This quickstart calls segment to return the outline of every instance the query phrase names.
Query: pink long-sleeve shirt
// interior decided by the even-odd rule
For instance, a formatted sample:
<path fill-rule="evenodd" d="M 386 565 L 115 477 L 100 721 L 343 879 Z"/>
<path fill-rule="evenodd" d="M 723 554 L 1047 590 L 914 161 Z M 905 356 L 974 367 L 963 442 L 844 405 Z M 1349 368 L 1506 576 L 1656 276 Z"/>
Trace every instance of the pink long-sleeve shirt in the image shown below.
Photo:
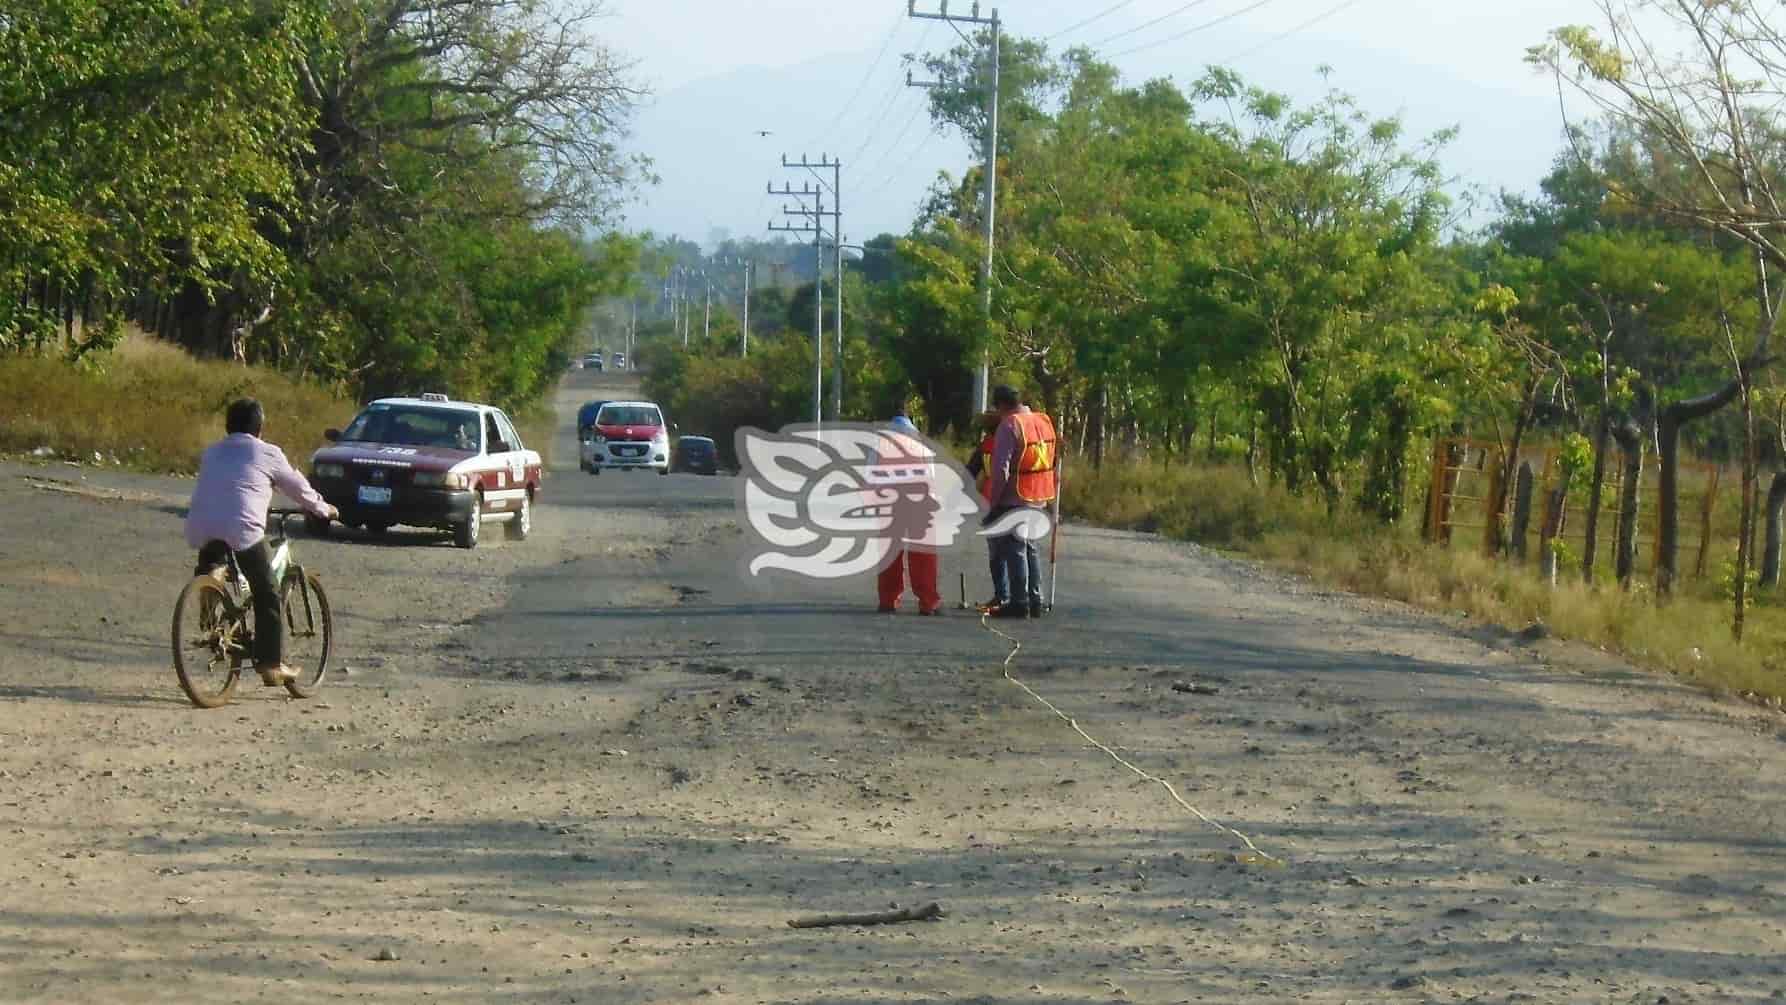
<path fill-rule="evenodd" d="M 186 538 L 191 548 L 201 548 L 210 541 L 221 541 L 237 552 L 255 544 L 265 536 L 266 515 L 275 489 L 315 516 L 327 516 L 329 505 L 290 463 L 281 449 L 249 434 L 232 434 L 205 450 L 186 521 Z"/>

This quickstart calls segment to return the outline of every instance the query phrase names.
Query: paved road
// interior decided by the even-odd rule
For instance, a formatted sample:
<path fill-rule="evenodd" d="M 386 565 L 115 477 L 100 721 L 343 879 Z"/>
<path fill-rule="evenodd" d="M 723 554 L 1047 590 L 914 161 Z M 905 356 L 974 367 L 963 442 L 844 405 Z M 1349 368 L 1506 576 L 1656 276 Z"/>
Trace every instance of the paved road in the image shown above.
<path fill-rule="evenodd" d="M 421 532 L 300 542 L 341 608 L 343 673 L 312 703 L 253 688 L 227 709 L 200 713 L 183 704 L 166 667 L 166 612 L 191 560 L 178 538 L 188 482 L 68 468 L 0 466 L 0 936 L 0 1001 L 212 1001 L 841 1002 L 1760 1001 L 1786 994 L 1777 948 L 1786 926 L 1780 719 L 1557 648 L 1325 592 L 1185 545 L 1073 526 L 1066 537 L 1059 611 L 1013 631 L 1026 644 L 1015 671 L 1095 736 L 1288 864 L 1278 869 L 1235 862 L 1240 844 L 1101 754 L 997 673 L 1007 648 L 972 619 L 876 615 L 871 581 L 835 586 L 741 578 L 730 478 L 579 473 L 567 423 L 531 540 L 461 552 Z M 790 917 L 937 901 L 949 912 L 939 923 L 794 931 Z M 559 404 L 628 392 L 624 379 L 575 374 Z M 970 541 L 944 562 L 950 594 L 959 570 L 984 591 L 983 553 Z"/>

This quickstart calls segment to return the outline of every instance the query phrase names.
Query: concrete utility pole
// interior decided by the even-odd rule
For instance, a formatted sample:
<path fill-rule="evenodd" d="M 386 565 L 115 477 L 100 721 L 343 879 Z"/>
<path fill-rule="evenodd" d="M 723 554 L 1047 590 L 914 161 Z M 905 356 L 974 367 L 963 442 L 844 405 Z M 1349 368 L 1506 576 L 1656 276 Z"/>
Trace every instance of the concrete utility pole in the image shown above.
<path fill-rule="evenodd" d="M 784 206 L 783 215 L 806 217 L 810 223 L 777 225 L 771 220 L 767 228 L 772 231 L 813 234 L 815 262 L 813 349 L 815 354 L 813 423 L 816 427 L 823 422 L 823 397 L 824 361 L 822 329 L 823 313 L 822 283 L 824 267 L 823 242 L 824 233 L 823 218 L 826 214 L 822 188 L 815 188 L 808 182 L 801 190 L 794 190 L 789 184 L 777 191 L 772 184 L 767 187 L 768 194 L 800 199 L 809 197 L 813 199 L 813 207 L 808 209 L 803 202 L 798 208 Z"/>
<path fill-rule="evenodd" d="M 727 256 L 716 260 L 718 264 L 732 266 L 741 266 L 743 270 L 743 308 L 741 328 L 741 358 L 748 358 L 750 298 L 752 290 L 752 274 L 753 262 L 748 258 Z"/>
<path fill-rule="evenodd" d="M 712 302 L 712 284 L 711 279 L 703 268 L 701 274 L 705 287 L 705 296 L 703 338 L 704 342 L 710 338 L 711 310 Z"/>
<path fill-rule="evenodd" d="M 792 162 L 784 155 L 782 163 L 784 168 L 815 171 L 828 167 L 833 171 L 832 196 L 833 208 L 829 213 L 833 222 L 832 234 L 836 241 L 834 274 L 835 328 L 835 347 L 832 392 L 832 415 L 834 420 L 842 422 L 842 400 L 844 356 L 843 285 L 843 251 L 841 233 L 842 216 L 841 205 L 841 161 L 822 154 L 818 162 L 809 161 L 803 156 L 799 162 Z M 818 220 L 822 229 L 823 224 L 821 215 Z"/>
<path fill-rule="evenodd" d="M 625 342 L 626 352 L 630 360 L 635 352 L 633 348 L 636 336 L 638 306 L 636 298 L 631 301 L 631 316 Z"/>
<path fill-rule="evenodd" d="M 908 0 L 908 14 L 911 18 L 988 26 L 987 76 L 990 84 L 987 100 L 987 129 L 984 139 L 983 166 L 983 207 L 984 255 L 980 273 L 983 315 L 989 342 L 992 328 L 992 284 L 995 229 L 998 119 L 999 115 L 1001 24 L 997 8 L 992 9 L 990 18 L 980 18 L 980 2 L 974 0 L 970 15 L 949 14 L 947 0 L 941 0 L 939 13 L 921 13 L 916 10 L 916 0 Z M 974 378 L 974 397 L 976 413 L 987 411 L 989 388 L 989 350 L 982 357 Z M 908 75 L 908 86 L 939 87 L 936 82 L 917 82 Z"/>

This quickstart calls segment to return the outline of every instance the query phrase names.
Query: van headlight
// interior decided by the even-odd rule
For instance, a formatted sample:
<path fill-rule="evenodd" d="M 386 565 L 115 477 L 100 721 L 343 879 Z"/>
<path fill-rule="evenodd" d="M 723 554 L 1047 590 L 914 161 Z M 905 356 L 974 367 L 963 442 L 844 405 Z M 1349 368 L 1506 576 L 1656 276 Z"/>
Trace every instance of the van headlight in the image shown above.
<path fill-rule="evenodd" d="M 313 477 L 328 479 L 340 479 L 346 477 L 345 465 L 332 463 L 319 463 L 313 467 Z"/>

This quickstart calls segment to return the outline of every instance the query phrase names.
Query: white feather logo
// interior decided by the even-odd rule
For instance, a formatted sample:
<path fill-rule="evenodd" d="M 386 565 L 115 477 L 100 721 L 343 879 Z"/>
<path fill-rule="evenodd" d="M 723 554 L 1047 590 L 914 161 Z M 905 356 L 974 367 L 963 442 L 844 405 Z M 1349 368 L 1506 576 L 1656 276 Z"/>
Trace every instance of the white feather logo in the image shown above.
<path fill-rule="evenodd" d="M 735 441 L 741 468 L 738 508 L 760 547 L 746 565 L 752 577 L 773 569 L 818 579 L 841 579 L 881 570 L 902 549 L 941 551 L 955 544 L 967 519 L 985 512 L 964 469 L 932 442 L 918 435 L 862 424 L 838 424 L 821 426 L 790 426 L 779 434 L 748 428 L 738 430 Z M 995 525 L 978 531 L 983 537 L 1015 533 L 1032 540 L 1045 536 L 1051 527 L 1046 512 L 1026 509 L 1005 514 Z"/>

